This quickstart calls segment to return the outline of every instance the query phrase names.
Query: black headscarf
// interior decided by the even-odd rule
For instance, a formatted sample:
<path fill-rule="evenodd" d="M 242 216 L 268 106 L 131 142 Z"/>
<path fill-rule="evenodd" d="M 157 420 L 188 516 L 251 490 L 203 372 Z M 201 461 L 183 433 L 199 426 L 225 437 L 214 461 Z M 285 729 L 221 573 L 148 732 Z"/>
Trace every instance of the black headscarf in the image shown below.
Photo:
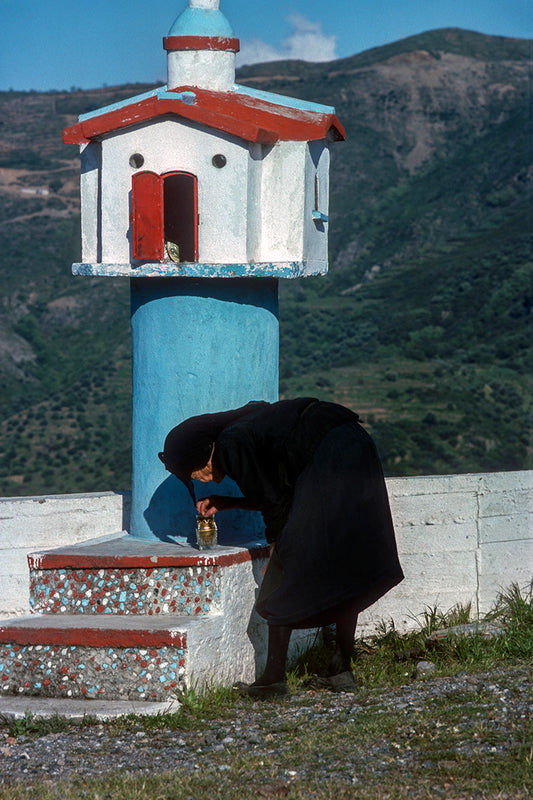
<path fill-rule="evenodd" d="M 165 439 L 164 450 L 158 454 L 165 467 L 185 484 L 195 505 L 196 503 L 191 473 L 203 468 L 208 463 L 213 445 L 221 432 L 229 425 L 241 418 L 267 405 L 265 401 L 251 401 L 245 406 L 224 412 L 214 413 L 195 416 L 184 421 L 170 431 Z"/>

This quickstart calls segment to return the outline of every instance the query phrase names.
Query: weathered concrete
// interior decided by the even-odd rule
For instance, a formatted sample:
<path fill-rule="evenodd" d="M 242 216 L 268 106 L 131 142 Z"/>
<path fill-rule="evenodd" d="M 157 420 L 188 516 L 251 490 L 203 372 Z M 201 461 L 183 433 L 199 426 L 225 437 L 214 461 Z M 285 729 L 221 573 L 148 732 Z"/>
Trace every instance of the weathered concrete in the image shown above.
<path fill-rule="evenodd" d="M 80 543 L 95 537 L 129 529 L 130 505 L 130 493 L 107 492 L 91 494 L 78 494 L 13 498 L 0 498 L 0 617 L 5 618 L 28 613 L 29 607 L 29 575 L 27 557 L 28 553 L 40 548 L 47 549 Z"/>
<path fill-rule="evenodd" d="M 500 590 L 516 583 L 521 587 L 528 587 L 533 577 L 533 471 L 387 479 L 401 562 L 407 579 L 361 616 L 359 630 L 371 629 L 381 620 L 393 619 L 398 628 L 413 627 L 413 617 L 422 614 L 426 608 L 436 606 L 443 612 L 460 603 L 471 603 L 473 613 L 484 614 L 490 609 Z"/>
<path fill-rule="evenodd" d="M 35 719 L 50 719 L 58 715 L 69 720 L 82 722 L 86 717 L 103 721 L 113 719 L 131 714 L 147 716 L 154 716 L 176 712 L 181 704 L 176 698 L 165 702 L 137 702 L 129 700 L 93 700 L 89 702 L 83 699 L 77 700 L 73 699 L 63 700 L 47 697 L 25 697 L 3 696 L 0 700 L 0 723 L 7 723 L 25 718 L 28 713 Z"/>

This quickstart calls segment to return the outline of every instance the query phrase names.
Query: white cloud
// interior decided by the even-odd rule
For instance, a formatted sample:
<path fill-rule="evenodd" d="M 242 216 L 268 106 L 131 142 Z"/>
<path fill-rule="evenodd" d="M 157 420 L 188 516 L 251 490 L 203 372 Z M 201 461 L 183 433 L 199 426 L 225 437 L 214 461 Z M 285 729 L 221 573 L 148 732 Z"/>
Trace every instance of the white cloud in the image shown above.
<path fill-rule="evenodd" d="M 320 62 L 336 60 L 337 37 L 333 35 L 328 35 L 323 32 L 321 23 L 312 21 L 298 13 L 293 13 L 287 18 L 292 28 L 291 32 L 281 44 L 279 49 L 259 39 L 250 39 L 246 41 L 241 41 L 241 50 L 237 57 L 237 64 L 240 65 L 290 59 L 299 59 L 311 62 Z"/>

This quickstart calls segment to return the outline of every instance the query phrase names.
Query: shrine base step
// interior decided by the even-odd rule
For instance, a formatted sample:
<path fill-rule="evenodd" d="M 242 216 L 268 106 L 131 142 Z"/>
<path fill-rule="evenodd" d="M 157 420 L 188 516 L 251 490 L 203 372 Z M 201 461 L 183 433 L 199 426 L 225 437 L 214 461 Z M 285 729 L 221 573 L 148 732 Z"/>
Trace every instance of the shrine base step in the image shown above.
<path fill-rule="evenodd" d="M 268 551 L 260 542 L 246 547 L 219 547 L 206 551 L 172 544 L 139 541 L 124 533 L 75 545 L 29 555 L 31 615 L 0 622 L 0 697 L 34 697 L 68 699 L 95 699 L 163 702 L 177 698 L 184 686 L 229 685 L 236 681 L 253 681 L 263 668 L 266 655 L 267 625 L 253 609 Z M 315 632 L 295 631 L 290 643 L 293 655 L 305 647 Z"/>

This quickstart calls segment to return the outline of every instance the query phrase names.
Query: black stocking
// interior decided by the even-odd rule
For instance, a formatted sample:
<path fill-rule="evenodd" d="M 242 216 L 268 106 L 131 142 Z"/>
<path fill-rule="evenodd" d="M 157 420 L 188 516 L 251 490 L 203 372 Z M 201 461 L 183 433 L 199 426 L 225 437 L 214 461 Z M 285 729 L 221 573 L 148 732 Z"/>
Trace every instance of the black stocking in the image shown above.
<path fill-rule="evenodd" d="M 357 612 L 350 609 L 339 612 L 336 622 L 336 649 L 328 668 L 328 675 L 335 675 L 347 671 L 351 671 L 351 660 L 353 652 L 355 632 L 358 616 Z"/>
<path fill-rule="evenodd" d="M 292 628 L 288 626 L 283 626 L 269 625 L 268 630 L 268 650 L 266 666 L 262 676 L 255 683 L 258 685 L 267 685 L 284 681 L 286 678 L 286 664 L 289 642 Z"/>

